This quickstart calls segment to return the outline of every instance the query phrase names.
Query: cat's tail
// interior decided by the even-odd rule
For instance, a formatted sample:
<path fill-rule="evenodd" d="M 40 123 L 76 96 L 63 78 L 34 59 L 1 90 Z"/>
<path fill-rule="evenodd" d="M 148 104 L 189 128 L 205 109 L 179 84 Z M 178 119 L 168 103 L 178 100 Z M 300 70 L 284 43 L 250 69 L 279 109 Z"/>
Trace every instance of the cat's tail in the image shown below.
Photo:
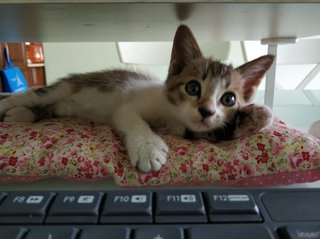
<path fill-rule="evenodd" d="M 23 93 L 14 94 L 1 100 L 0 101 L 0 116 L 3 121 L 18 122 L 18 121 L 25 122 L 32 122 L 37 120 L 36 111 L 39 111 L 39 109 L 48 109 L 57 102 L 70 95 L 71 89 L 70 85 L 62 81 L 60 81 L 52 85 L 40 88 L 30 89 Z"/>

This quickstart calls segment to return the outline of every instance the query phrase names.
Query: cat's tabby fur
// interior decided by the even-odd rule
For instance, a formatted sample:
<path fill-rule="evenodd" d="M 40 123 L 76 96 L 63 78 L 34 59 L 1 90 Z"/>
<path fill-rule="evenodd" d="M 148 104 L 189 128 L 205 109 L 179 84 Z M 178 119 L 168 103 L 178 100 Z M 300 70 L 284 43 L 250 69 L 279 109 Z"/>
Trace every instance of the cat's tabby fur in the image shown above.
<path fill-rule="evenodd" d="M 13 95 L 0 101 L 0 114 L 5 122 L 24 121 L 36 121 L 44 118 L 53 117 L 73 116 L 109 125 L 116 128 L 123 136 L 131 163 L 142 171 L 159 170 L 166 163 L 168 150 L 166 144 L 151 128 L 165 128 L 169 133 L 181 136 L 185 134 L 186 130 L 197 133 L 208 132 L 224 127 L 233 120 L 240 106 L 244 105 L 250 102 L 263 76 L 273 62 L 273 56 L 267 55 L 245 64 L 235 69 L 231 66 L 209 58 L 204 58 L 192 33 L 188 27 L 181 25 L 177 30 L 174 40 L 168 77 L 165 83 L 149 75 L 130 71 L 122 70 L 105 71 L 85 74 L 77 74 L 69 76 L 50 86 L 33 90 L 29 90 L 25 93 Z"/>

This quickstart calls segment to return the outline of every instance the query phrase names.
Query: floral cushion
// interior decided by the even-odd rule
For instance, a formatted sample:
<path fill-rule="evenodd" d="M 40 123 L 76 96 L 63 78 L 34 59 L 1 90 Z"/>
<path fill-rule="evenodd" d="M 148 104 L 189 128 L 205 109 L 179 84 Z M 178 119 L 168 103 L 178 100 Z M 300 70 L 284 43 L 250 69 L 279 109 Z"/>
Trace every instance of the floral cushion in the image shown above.
<path fill-rule="evenodd" d="M 168 162 L 159 172 L 141 173 L 131 166 L 120 138 L 108 127 L 81 120 L 68 118 L 47 120 L 32 124 L 24 123 L 0 123 L 0 183 L 27 180 L 34 180 L 49 177 L 61 177 L 69 179 L 85 181 L 99 180 L 113 177 L 116 183 L 122 186 L 140 186 L 185 184 L 190 185 L 207 184 L 235 186 L 265 186 L 309 182 L 320 180 L 320 139 L 298 130 L 287 127 L 285 123 L 276 118 L 270 127 L 250 136 L 228 141 L 213 144 L 205 140 L 188 140 L 168 135 L 161 135 L 170 147 Z"/>

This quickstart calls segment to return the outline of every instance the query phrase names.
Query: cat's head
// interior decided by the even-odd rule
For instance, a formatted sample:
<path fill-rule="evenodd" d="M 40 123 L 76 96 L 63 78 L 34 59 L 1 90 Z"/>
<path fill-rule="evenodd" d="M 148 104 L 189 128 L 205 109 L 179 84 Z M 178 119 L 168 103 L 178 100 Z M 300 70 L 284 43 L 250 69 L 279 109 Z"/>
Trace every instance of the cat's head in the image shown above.
<path fill-rule="evenodd" d="M 273 62 L 274 57 L 270 55 L 263 56 L 257 59 L 247 63 L 237 68 L 222 63 L 213 59 L 204 57 L 192 33 L 188 27 L 181 25 L 177 30 L 174 40 L 168 76 L 166 82 L 166 90 L 167 96 L 170 102 L 175 105 L 176 115 L 179 120 L 184 123 L 186 127 L 195 132 L 205 132 L 222 127 L 227 123 L 232 121 L 240 106 L 249 103 L 253 98 L 262 78 Z"/>

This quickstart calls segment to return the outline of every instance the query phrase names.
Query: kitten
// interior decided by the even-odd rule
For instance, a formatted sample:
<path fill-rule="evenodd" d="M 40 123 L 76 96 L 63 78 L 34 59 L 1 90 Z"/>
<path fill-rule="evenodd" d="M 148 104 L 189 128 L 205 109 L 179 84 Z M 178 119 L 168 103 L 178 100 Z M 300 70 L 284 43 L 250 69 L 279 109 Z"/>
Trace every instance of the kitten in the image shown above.
<path fill-rule="evenodd" d="M 150 75 L 124 70 L 103 71 L 85 74 L 75 74 L 62 79 L 53 85 L 37 89 L 31 89 L 24 93 L 13 95 L 0 101 L 0 114 L 5 122 L 13 122 L 22 121 L 33 122 L 44 118 L 73 116 L 112 126 L 122 134 L 132 166 L 138 167 L 141 171 L 160 170 L 167 160 L 168 146 L 151 128 L 165 128 L 169 133 L 183 137 L 187 129 L 193 132 L 207 132 L 219 129 L 232 121 L 240 106 L 250 102 L 262 77 L 272 64 L 273 56 L 267 55 L 245 64 L 235 69 L 231 66 L 208 58 L 204 58 L 192 33 L 188 27 L 181 25 L 177 30 L 174 40 L 168 75 L 165 83 Z"/>

